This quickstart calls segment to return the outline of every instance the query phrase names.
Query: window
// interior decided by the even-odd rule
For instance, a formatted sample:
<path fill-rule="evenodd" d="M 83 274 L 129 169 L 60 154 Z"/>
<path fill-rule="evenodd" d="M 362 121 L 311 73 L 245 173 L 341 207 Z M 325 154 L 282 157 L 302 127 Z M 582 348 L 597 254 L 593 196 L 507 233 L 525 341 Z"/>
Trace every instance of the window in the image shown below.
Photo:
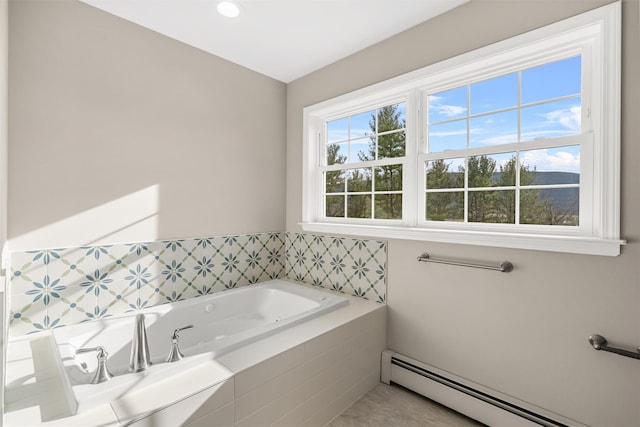
<path fill-rule="evenodd" d="M 543 28 L 305 109 L 305 142 L 303 230 L 314 231 L 593 254 L 618 255 L 623 241 L 619 240 L 619 94 L 620 57 L 619 6 L 618 2 Z"/>
<path fill-rule="evenodd" d="M 588 134 L 582 126 L 582 55 L 576 55 L 436 93 L 427 92 L 425 108 L 427 148 L 420 164 L 425 170 L 424 189 L 425 221 L 449 221 L 469 223 L 488 223 L 578 226 L 580 222 L 580 165 L 581 151 L 590 150 Z"/>
<path fill-rule="evenodd" d="M 402 173 L 406 150 L 406 132 L 405 103 L 397 103 L 330 121 L 326 125 L 325 165 L 320 168 L 324 172 L 325 192 L 325 217 L 330 218 L 402 219 Z"/>

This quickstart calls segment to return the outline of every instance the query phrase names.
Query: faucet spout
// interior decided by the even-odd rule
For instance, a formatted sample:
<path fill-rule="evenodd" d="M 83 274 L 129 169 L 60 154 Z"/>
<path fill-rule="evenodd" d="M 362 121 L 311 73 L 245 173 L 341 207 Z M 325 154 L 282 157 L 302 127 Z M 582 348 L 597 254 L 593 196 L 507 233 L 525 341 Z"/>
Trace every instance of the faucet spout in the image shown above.
<path fill-rule="evenodd" d="M 136 314 L 130 357 L 129 368 L 129 372 L 138 372 L 145 371 L 151 364 L 145 324 L 145 318 L 144 314 Z"/>

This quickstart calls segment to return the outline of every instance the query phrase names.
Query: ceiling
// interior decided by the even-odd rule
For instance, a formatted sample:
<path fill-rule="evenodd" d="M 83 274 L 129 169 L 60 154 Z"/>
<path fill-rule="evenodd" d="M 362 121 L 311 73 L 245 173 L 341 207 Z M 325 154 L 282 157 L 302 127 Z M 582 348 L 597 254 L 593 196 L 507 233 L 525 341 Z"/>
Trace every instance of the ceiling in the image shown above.
<path fill-rule="evenodd" d="M 216 12 L 217 0 L 80 0 L 90 5 L 278 80 L 287 83 L 383 40 L 467 2 L 469 0 L 234 0 L 240 5 L 241 13 L 238 18 L 225 18 Z"/>

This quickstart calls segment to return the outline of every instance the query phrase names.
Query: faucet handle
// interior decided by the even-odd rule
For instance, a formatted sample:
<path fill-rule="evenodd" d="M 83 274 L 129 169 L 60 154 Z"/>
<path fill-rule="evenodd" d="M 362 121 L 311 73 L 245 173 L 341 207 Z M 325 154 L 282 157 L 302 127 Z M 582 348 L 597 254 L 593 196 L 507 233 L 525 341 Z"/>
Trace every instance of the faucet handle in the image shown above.
<path fill-rule="evenodd" d="M 175 329 L 174 328 L 171 338 L 171 349 L 166 361 L 169 363 L 178 361 L 184 358 L 184 354 L 180 351 L 178 342 L 179 336 L 179 332 L 184 330 L 193 328 L 195 325 L 190 325 Z"/>
<path fill-rule="evenodd" d="M 114 376 L 109 370 L 107 364 L 107 358 L 108 354 L 105 349 L 101 345 L 96 347 L 88 348 L 81 348 L 76 350 L 76 354 L 96 351 L 98 360 L 98 366 L 95 374 L 93 378 L 90 383 L 93 384 L 98 384 L 107 381 Z"/>
<path fill-rule="evenodd" d="M 76 350 L 76 354 L 91 352 L 95 351 L 98 352 L 97 357 L 100 358 L 105 358 L 109 355 L 108 354 L 104 348 L 105 347 L 99 346 L 95 346 L 97 347 L 85 348 L 81 348 Z"/>
<path fill-rule="evenodd" d="M 174 330 L 171 337 L 172 340 L 176 340 L 180 337 L 179 336 L 178 332 L 189 329 L 194 328 L 194 325 L 188 325 L 183 327 L 175 329 Z"/>

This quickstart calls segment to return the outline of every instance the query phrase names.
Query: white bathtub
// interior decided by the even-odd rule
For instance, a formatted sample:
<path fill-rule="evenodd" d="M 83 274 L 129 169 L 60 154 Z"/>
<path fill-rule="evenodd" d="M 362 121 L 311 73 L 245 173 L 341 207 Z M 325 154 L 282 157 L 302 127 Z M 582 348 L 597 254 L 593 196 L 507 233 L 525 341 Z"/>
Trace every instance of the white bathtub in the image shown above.
<path fill-rule="evenodd" d="M 140 310 L 145 316 L 150 353 L 153 364 L 147 371 L 139 373 L 128 373 L 128 367 L 135 313 L 55 329 L 52 334 L 78 405 L 77 411 L 112 401 L 133 388 L 147 387 L 201 363 L 278 332 L 349 304 L 348 299 L 335 294 L 278 280 L 247 286 L 206 296 Z M 76 354 L 76 349 L 101 346 L 108 352 L 108 367 L 115 376 L 109 382 L 93 385 L 89 384 L 97 365 L 96 353 Z M 182 360 L 171 364 L 165 362 L 170 350 L 170 338 L 173 330 L 192 324 L 194 328 L 180 332 L 180 348 L 186 357 Z"/>

